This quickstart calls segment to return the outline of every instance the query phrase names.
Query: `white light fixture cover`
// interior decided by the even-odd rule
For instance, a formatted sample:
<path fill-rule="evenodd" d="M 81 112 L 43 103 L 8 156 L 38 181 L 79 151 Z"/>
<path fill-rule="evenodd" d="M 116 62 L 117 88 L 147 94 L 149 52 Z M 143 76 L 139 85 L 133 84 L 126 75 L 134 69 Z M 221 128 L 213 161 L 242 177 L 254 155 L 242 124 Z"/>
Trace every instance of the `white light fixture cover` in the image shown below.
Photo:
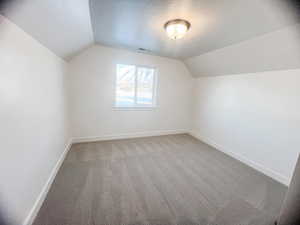
<path fill-rule="evenodd" d="M 180 19 L 176 19 L 174 20 L 169 21 L 164 25 L 165 31 L 166 29 L 167 34 L 170 38 L 175 40 L 178 39 L 183 38 L 189 29 L 191 25 L 190 24 L 188 21 Z"/>

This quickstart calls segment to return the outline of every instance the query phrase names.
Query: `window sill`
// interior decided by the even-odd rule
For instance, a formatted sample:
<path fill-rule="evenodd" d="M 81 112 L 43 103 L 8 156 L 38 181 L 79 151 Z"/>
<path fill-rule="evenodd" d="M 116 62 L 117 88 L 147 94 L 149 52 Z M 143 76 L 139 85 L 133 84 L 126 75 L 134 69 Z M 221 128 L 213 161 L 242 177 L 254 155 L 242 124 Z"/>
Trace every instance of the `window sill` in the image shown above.
<path fill-rule="evenodd" d="M 152 111 L 156 109 L 157 107 L 158 106 L 144 107 L 122 107 L 114 106 L 113 109 L 115 111 Z"/>

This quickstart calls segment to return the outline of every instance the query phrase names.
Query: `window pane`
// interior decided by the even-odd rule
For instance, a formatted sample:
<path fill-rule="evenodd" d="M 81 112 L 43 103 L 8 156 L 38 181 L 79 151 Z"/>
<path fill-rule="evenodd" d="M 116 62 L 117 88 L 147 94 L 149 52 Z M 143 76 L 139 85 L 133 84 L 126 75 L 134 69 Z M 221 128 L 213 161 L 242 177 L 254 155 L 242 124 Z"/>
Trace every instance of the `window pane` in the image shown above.
<path fill-rule="evenodd" d="M 130 107 L 135 105 L 134 101 L 135 95 L 135 66 L 127 65 L 122 65 L 118 64 L 117 67 L 117 75 L 116 96 L 116 106 L 123 107 Z"/>
<path fill-rule="evenodd" d="M 137 73 L 137 104 L 140 105 L 149 106 L 153 105 L 153 100 L 154 76 L 154 69 L 149 68 L 145 68 L 139 67 Z"/>

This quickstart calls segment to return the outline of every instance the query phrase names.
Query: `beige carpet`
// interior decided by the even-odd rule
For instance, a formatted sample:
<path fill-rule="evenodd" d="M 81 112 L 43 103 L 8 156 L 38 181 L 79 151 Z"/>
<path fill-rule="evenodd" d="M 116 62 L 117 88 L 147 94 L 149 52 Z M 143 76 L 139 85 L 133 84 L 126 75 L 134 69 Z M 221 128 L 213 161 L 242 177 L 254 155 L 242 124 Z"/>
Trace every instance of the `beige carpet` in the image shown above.
<path fill-rule="evenodd" d="M 176 224 L 181 225 L 272 225 L 278 213 L 286 191 L 286 187 L 188 135 L 170 135 L 166 136 L 97 142 L 73 145 L 55 180 L 45 201 L 33 225 L 131 225 L 137 224 L 158 225 Z"/>

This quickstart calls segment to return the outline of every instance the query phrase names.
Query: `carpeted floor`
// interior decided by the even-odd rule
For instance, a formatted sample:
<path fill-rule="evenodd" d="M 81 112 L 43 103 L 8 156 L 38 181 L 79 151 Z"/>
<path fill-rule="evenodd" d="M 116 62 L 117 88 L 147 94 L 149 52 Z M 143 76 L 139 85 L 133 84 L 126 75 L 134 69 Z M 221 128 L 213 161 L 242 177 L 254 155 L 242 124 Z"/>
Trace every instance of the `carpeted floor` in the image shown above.
<path fill-rule="evenodd" d="M 33 225 L 166 225 L 170 224 L 186 225 L 272 225 L 279 212 L 287 188 L 282 185 L 245 165 L 188 135 L 183 134 L 122 140 L 106 141 L 73 145 L 64 162 Z"/>

